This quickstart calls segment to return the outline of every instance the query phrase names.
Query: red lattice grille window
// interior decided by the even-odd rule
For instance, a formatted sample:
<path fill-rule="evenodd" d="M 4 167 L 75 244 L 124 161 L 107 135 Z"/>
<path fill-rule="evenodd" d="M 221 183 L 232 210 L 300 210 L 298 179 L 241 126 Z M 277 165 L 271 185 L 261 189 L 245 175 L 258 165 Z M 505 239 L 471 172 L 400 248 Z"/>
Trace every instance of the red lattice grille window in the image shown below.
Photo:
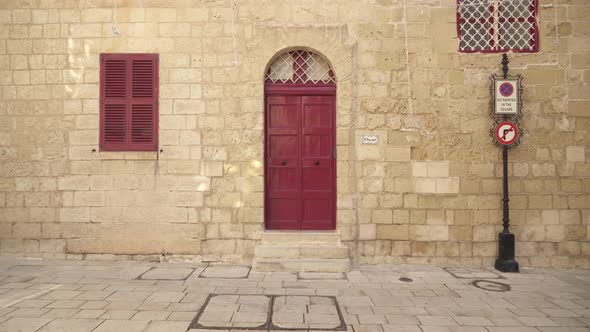
<path fill-rule="evenodd" d="M 322 56 L 310 51 L 298 50 L 284 53 L 277 57 L 271 64 L 267 72 L 266 79 L 266 83 L 308 84 L 335 84 L 335 80 L 333 71 L 328 61 Z"/>
<path fill-rule="evenodd" d="M 156 151 L 158 144 L 158 54 L 101 54 L 100 80 L 100 149 L 104 151 Z"/>
<path fill-rule="evenodd" d="M 537 52 L 539 48 L 538 19 L 537 13 L 538 7 L 538 0 L 457 0 L 457 24 L 459 43 L 459 51 L 464 52 L 504 52 L 508 51 L 523 52 Z"/>

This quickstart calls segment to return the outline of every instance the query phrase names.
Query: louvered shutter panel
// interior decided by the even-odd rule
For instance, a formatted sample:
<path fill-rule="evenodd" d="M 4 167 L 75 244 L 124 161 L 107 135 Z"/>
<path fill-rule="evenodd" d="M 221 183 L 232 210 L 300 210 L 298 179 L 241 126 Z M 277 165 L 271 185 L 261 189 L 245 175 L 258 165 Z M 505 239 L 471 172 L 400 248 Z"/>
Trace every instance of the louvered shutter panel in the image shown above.
<path fill-rule="evenodd" d="M 106 151 L 156 151 L 158 144 L 157 126 L 158 122 L 158 54 L 101 54 L 101 116 L 100 149 Z"/>
<path fill-rule="evenodd" d="M 157 58 L 153 55 L 133 55 L 131 62 L 132 87 L 131 96 L 131 132 L 130 134 L 131 144 L 135 146 L 141 146 L 147 150 L 157 150 L 157 134 L 156 119 L 157 115 L 156 111 L 157 107 L 157 81 Z"/>
<path fill-rule="evenodd" d="M 101 81 L 100 126 L 100 146 L 101 150 L 122 150 L 126 147 L 127 127 L 127 88 L 128 84 L 127 61 L 126 57 L 115 55 L 101 55 Z"/>

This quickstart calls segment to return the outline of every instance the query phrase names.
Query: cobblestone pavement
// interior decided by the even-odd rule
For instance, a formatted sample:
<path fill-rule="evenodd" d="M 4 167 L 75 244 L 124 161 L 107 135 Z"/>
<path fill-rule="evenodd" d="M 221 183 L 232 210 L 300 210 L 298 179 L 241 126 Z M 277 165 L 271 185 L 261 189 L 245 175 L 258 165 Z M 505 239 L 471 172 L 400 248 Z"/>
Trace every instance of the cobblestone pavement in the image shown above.
<path fill-rule="evenodd" d="M 292 330 L 392 332 L 444 332 L 448 331 L 475 332 L 509 332 L 514 331 L 573 332 L 590 331 L 590 271 L 525 269 L 519 274 L 503 274 L 491 269 L 443 268 L 427 266 L 391 265 L 361 266 L 346 274 L 284 273 L 255 273 L 245 266 L 209 265 L 178 263 L 60 261 L 13 259 L 0 259 L 0 331 L 149 331 L 196 331 Z"/>

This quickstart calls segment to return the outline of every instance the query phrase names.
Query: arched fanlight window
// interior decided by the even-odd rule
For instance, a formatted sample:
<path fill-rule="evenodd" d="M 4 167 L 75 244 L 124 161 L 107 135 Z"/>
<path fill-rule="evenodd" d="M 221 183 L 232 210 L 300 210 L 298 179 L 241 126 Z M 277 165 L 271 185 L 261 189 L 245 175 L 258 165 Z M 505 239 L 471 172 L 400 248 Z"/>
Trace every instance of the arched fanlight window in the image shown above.
<path fill-rule="evenodd" d="M 299 50 L 283 53 L 274 60 L 269 67 L 266 76 L 266 83 L 281 83 L 304 84 L 335 84 L 335 80 L 333 71 L 328 62 L 323 56 L 309 51 Z"/>

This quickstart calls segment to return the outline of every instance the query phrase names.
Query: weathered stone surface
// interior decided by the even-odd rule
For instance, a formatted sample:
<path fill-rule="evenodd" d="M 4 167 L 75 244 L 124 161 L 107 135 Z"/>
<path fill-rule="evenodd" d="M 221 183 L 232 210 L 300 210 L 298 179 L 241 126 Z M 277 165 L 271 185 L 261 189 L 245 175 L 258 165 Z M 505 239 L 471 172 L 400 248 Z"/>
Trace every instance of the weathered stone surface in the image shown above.
<path fill-rule="evenodd" d="M 400 264 L 358 265 L 344 277 L 335 280 L 332 275 L 322 275 L 322 280 L 316 273 L 306 280 L 294 273 L 252 273 L 247 279 L 230 281 L 224 278 L 196 279 L 185 282 L 130 280 L 123 276 L 106 279 L 95 273 L 115 266 L 123 271 L 139 270 L 147 265 L 143 262 L 125 261 L 116 262 L 13 259 L 1 257 L 0 268 L 4 276 L 0 298 L 0 331 L 164 331 L 169 332 L 184 331 L 193 324 L 192 332 L 219 331 L 235 329 L 264 330 L 269 326 L 323 330 L 345 325 L 355 330 L 404 331 L 528 331 L 585 331 L 588 320 L 588 300 L 580 297 L 587 290 L 588 271 L 583 269 L 527 269 L 526 274 L 500 273 L 490 268 L 451 267 L 444 269 L 436 266 Z M 557 256 L 550 258 L 552 265 L 584 265 L 580 260 L 569 263 L 568 251 L 575 251 L 577 242 L 562 242 Z M 513 286 L 511 291 L 501 292 L 479 289 L 472 284 L 478 278 Z M 435 260 L 449 264 L 464 264 L 475 258 L 416 256 L 410 257 L 421 264 Z M 192 266 L 191 263 L 154 263 L 158 268 L 171 269 Z M 548 264 L 534 257 L 530 264 Z M 401 282 L 400 277 L 411 278 L 412 282 Z M 49 278 L 55 283 L 38 283 Z M 432 248 L 428 242 L 422 250 Z M 494 286 L 490 284 L 479 283 L 483 287 Z M 547 254 L 551 250 L 538 248 Z"/>
<path fill-rule="evenodd" d="M 349 256 L 363 263 L 412 262 L 449 264 L 455 258 L 465 264 L 485 265 L 497 255 L 492 246 L 501 221 L 501 155 L 489 136 L 489 74 L 499 74 L 499 54 L 465 54 L 457 51 L 455 4 L 432 1 L 423 6 L 404 6 L 403 2 L 384 0 L 368 3 L 350 0 L 332 1 L 318 8 L 316 0 L 292 4 L 241 1 L 234 12 L 224 1 L 208 1 L 206 6 L 193 6 L 190 1 L 149 0 L 143 8 L 130 1 L 120 3 L 115 13 L 109 0 L 86 3 L 6 0 L 0 14 L 0 255 L 21 255 L 43 257 L 168 259 L 176 254 L 199 260 L 250 263 L 263 239 L 265 212 L 264 79 L 269 63 L 281 50 L 304 46 L 326 56 L 336 78 L 336 189 L 337 250 L 283 249 L 283 257 L 341 255 L 345 251 L 338 241 L 346 241 Z M 588 241 L 590 104 L 588 82 L 587 2 L 565 1 L 557 6 L 557 28 L 566 41 L 557 46 L 541 41 L 541 53 L 510 53 L 511 72 L 525 77 L 521 145 L 510 150 L 509 165 L 512 217 L 523 266 L 579 266 L 588 260 L 587 252 L 575 245 Z M 100 53 L 158 53 L 159 57 L 159 151 L 100 151 Z M 553 18 L 555 7 L 539 7 L 540 34 L 544 39 L 552 29 L 544 18 Z M 362 144 L 361 135 L 378 135 L 377 144 Z M 549 251 L 562 240 L 568 243 Z M 116 39 L 111 24 L 118 32 Z"/>

